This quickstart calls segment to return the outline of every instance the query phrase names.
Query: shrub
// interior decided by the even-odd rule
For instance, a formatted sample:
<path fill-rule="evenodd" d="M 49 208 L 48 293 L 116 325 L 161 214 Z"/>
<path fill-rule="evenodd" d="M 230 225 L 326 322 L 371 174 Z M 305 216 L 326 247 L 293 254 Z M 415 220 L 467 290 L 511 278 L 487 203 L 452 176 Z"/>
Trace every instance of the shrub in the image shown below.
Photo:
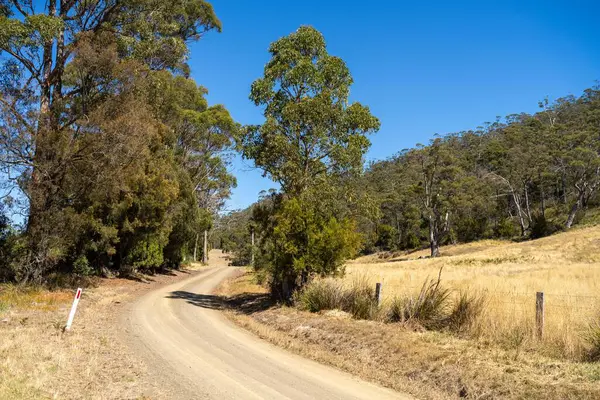
<path fill-rule="evenodd" d="M 74 261 L 73 266 L 73 272 L 78 275 L 83 276 L 88 276 L 92 274 L 94 270 L 90 267 L 88 259 L 83 255 L 81 255 Z"/>
<path fill-rule="evenodd" d="M 396 246 L 398 235 L 397 229 L 392 226 L 386 224 L 378 225 L 377 232 L 377 240 L 375 246 L 383 250 L 389 251 L 394 249 L 398 246 Z"/>
<path fill-rule="evenodd" d="M 287 302 L 291 299 L 295 291 L 300 289 L 313 277 L 335 276 L 343 272 L 344 261 L 356 254 L 360 245 L 360 236 L 356 231 L 354 222 L 348 219 L 337 219 L 318 207 L 313 199 L 285 198 L 275 197 L 273 206 L 255 207 L 254 220 L 262 225 L 263 235 L 255 255 L 255 270 L 264 270 L 269 280 L 272 295 L 277 299 Z"/>
<path fill-rule="evenodd" d="M 497 223 L 494 229 L 494 234 L 496 237 L 508 239 L 520 235 L 518 228 L 511 219 L 503 219 Z"/>

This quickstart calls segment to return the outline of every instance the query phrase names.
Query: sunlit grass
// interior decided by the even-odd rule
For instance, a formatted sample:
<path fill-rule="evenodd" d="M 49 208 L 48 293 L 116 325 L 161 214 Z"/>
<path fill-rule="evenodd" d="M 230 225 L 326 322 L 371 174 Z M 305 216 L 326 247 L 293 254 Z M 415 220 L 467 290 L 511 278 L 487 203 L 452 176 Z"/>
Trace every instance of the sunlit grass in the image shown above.
<path fill-rule="evenodd" d="M 348 264 L 346 279 L 351 280 L 354 276 L 368 274 L 372 282 L 383 282 L 383 296 L 390 299 L 395 296 L 418 291 L 424 281 L 437 276 L 441 268 L 443 285 L 455 292 L 479 292 L 486 296 L 486 309 L 479 319 L 479 329 L 482 339 L 502 343 L 515 343 L 514 336 L 524 336 L 520 346 L 556 356 L 579 359 L 587 354 L 589 345 L 586 340 L 590 326 L 600 315 L 600 227 L 579 229 L 534 241 L 518 243 L 502 241 L 485 241 L 442 248 L 443 257 L 435 259 L 426 258 L 427 250 L 415 252 L 411 254 L 397 254 L 384 260 L 376 256 L 363 257 Z M 535 295 L 539 290 L 545 293 L 545 325 L 543 341 L 539 341 L 534 337 L 535 307 Z"/>

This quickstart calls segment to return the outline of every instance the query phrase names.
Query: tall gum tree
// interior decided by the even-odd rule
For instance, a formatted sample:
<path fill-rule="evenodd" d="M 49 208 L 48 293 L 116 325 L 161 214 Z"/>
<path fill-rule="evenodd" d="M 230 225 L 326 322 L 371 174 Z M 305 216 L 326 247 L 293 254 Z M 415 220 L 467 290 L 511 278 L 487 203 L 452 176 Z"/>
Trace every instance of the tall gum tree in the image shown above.
<path fill-rule="evenodd" d="M 289 300 L 293 291 L 299 288 L 314 274 L 325 275 L 337 273 L 355 245 L 353 223 L 347 219 L 338 220 L 327 200 L 332 186 L 346 175 L 362 172 L 364 155 L 370 145 L 368 135 L 378 130 L 379 122 L 366 107 L 357 102 L 349 103 L 349 89 L 353 82 L 350 72 L 342 59 L 328 54 L 324 38 L 316 29 L 304 25 L 295 32 L 272 43 L 269 49 L 271 57 L 264 70 L 264 76 L 252 84 L 250 98 L 256 105 L 263 108 L 265 120 L 263 124 L 246 127 L 237 141 L 244 157 L 251 160 L 269 177 L 281 185 L 282 193 L 274 196 L 270 207 L 263 207 L 261 244 L 263 252 L 257 259 L 255 267 L 265 266 L 271 276 L 272 291 L 278 293 L 283 300 Z"/>

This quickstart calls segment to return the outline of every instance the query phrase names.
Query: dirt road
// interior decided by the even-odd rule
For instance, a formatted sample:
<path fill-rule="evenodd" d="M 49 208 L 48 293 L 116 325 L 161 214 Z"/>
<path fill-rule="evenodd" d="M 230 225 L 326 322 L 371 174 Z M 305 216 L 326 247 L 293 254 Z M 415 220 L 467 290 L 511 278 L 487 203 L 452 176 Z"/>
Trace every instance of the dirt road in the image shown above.
<path fill-rule="evenodd" d="M 148 372 L 156 378 L 158 387 L 163 387 L 159 397 L 178 399 L 408 399 L 408 397 L 363 381 L 344 373 L 289 353 L 271 345 L 238 328 L 225 318 L 218 309 L 220 304 L 219 300 L 210 294 L 217 285 L 236 270 L 229 266 L 220 252 L 214 250 L 211 254 L 211 268 L 186 280 L 160 288 L 146 295 L 134 304 L 127 319 L 128 330 L 136 347 L 136 352 L 146 360 Z"/>

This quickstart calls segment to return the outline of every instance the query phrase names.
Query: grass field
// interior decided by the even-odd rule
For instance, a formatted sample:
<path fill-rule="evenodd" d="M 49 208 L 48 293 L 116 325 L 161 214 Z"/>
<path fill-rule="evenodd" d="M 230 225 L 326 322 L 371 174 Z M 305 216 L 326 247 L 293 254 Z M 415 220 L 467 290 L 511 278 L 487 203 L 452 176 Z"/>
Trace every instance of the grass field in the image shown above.
<path fill-rule="evenodd" d="M 552 356 L 577 360 L 585 358 L 590 350 L 587 338 L 590 332 L 590 326 L 596 325 L 600 319 L 600 227 L 588 227 L 533 241 L 517 243 L 502 241 L 484 241 L 442 248 L 442 257 L 435 259 L 426 258 L 428 251 L 422 251 L 406 254 L 381 254 L 362 257 L 349 263 L 346 270 L 345 280 L 349 282 L 358 277 L 366 277 L 372 282 L 382 282 L 384 298 L 389 299 L 418 291 L 427 279 L 436 278 L 442 268 L 442 284 L 456 293 L 465 292 L 482 294 L 486 300 L 485 313 L 480 317 L 477 334 L 484 340 L 492 340 L 501 344 L 539 351 Z M 536 340 L 534 335 L 535 313 L 535 297 L 538 290 L 545 293 L 545 324 L 543 341 Z"/>

